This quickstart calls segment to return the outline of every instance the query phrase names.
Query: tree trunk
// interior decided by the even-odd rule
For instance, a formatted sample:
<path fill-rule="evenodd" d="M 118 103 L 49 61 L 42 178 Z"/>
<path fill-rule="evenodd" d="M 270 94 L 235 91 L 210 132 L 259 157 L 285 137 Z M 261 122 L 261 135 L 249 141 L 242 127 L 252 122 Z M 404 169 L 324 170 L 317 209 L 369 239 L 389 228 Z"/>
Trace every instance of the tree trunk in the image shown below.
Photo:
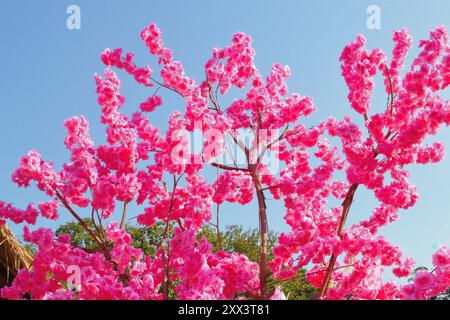
<path fill-rule="evenodd" d="M 260 240 L 260 261 L 259 265 L 260 271 L 260 295 L 261 299 L 267 299 L 267 292 L 266 288 L 267 284 L 267 253 L 268 231 L 268 225 L 266 211 L 266 206 L 265 199 L 262 186 L 258 174 L 252 169 L 252 175 L 255 187 L 259 209 L 259 218 Z"/>

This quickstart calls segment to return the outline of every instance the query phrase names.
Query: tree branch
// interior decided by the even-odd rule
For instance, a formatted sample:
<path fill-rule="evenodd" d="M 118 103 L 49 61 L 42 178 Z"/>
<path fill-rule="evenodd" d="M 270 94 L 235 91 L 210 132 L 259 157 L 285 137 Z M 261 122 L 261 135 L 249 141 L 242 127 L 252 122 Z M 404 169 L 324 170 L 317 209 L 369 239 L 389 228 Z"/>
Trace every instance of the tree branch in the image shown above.
<path fill-rule="evenodd" d="M 267 269 L 267 254 L 268 232 L 268 224 L 266 210 L 266 205 L 265 198 L 262 186 L 258 175 L 256 171 L 257 166 L 253 165 L 249 165 L 249 168 L 252 173 L 252 177 L 254 182 L 257 198 L 259 210 L 259 216 L 260 244 L 260 260 L 259 264 L 260 272 L 259 276 L 260 280 L 260 299 L 267 299 L 267 278 L 268 274 Z"/>
<path fill-rule="evenodd" d="M 104 252 L 106 254 L 109 256 L 108 250 L 104 244 L 98 237 L 89 227 L 86 223 L 70 206 L 63 196 L 56 189 L 56 194 L 59 200 L 61 201 L 64 206 L 88 233 L 94 240 L 97 244 Z"/>
<path fill-rule="evenodd" d="M 123 206 L 123 210 L 122 215 L 120 226 L 121 229 L 124 229 L 126 220 L 126 216 L 128 203 L 129 202 L 125 201 Z"/>
<path fill-rule="evenodd" d="M 220 164 L 216 163 L 209 163 L 213 166 L 217 168 L 225 170 L 240 171 L 248 172 L 249 170 L 245 168 L 234 167 Z"/>
<path fill-rule="evenodd" d="M 177 179 L 175 175 L 173 177 L 173 186 L 168 215 L 165 228 L 162 239 L 161 244 L 162 256 L 164 268 L 163 289 L 163 299 L 166 300 L 168 299 L 168 290 L 170 278 L 169 279 L 170 273 L 170 258 L 170 248 L 167 249 L 168 253 L 166 256 L 166 240 L 170 222 L 170 216 L 172 212 L 175 196 L 176 190 L 178 183 L 182 176 L 181 174 Z"/>

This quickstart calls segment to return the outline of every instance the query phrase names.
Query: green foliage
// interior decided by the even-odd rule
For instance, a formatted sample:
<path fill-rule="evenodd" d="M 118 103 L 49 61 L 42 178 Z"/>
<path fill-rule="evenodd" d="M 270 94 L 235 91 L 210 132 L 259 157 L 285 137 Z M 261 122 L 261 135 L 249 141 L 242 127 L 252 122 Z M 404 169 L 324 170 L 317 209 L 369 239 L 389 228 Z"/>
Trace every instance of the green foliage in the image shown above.
<path fill-rule="evenodd" d="M 237 252 L 244 254 L 252 261 L 259 262 L 259 253 L 260 235 L 257 229 L 252 229 L 244 230 L 242 226 L 232 225 L 226 227 L 225 231 L 220 232 L 220 244 L 217 234 L 217 230 L 211 226 L 205 225 L 199 235 L 199 237 L 205 236 L 213 246 L 213 250 L 216 251 L 220 249 L 230 253 Z M 268 236 L 268 246 L 269 252 L 268 259 L 272 259 L 272 251 L 277 239 L 277 234 L 271 231 Z"/>
<path fill-rule="evenodd" d="M 222 250 L 229 252 L 237 252 L 246 255 L 250 260 L 259 263 L 259 254 L 260 235 L 257 229 L 250 229 L 244 230 L 242 226 L 234 225 L 227 226 L 218 236 L 216 228 L 206 225 L 199 234 L 198 238 L 206 237 L 213 247 L 213 251 Z M 159 222 L 151 227 L 147 227 L 127 225 L 126 229 L 133 239 L 133 246 L 142 249 L 146 255 L 154 256 L 162 241 L 166 226 L 163 222 Z M 313 298 L 316 293 L 316 289 L 307 283 L 305 279 L 305 271 L 300 269 L 296 278 L 280 282 L 269 275 L 268 283 L 268 287 L 273 289 L 278 285 L 290 300 L 304 300 Z M 92 250 L 98 250 L 97 245 L 78 222 L 69 222 L 59 227 L 56 232 L 57 235 L 69 233 L 72 245 Z M 273 258 L 272 250 L 276 243 L 278 234 L 274 232 L 270 232 L 268 236 L 268 257 L 269 261 Z M 88 226 L 93 230 L 96 230 L 91 219 L 84 219 Z M 173 225 L 170 225 L 168 231 L 168 239 L 172 236 Z M 169 296 L 174 297 L 173 285 L 172 283 Z M 103 233 L 96 231 L 97 235 L 103 238 Z"/>
<path fill-rule="evenodd" d="M 98 247 L 95 241 L 90 237 L 82 226 L 77 222 L 69 222 L 65 224 L 60 226 L 55 233 L 57 236 L 66 234 L 70 234 L 71 243 L 72 245 L 92 250 L 97 250 Z M 100 232 L 96 231 L 93 224 L 92 219 L 87 218 L 83 220 L 88 226 L 92 230 L 99 236 L 101 237 Z"/>
<path fill-rule="evenodd" d="M 289 300 L 311 300 L 316 298 L 317 294 L 317 290 L 306 281 L 305 276 L 305 270 L 301 268 L 298 272 L 296 277 L 292 279 L 284 281 L 278 284 Z M 276 282 L 273 278 L 269 278 L 269 287 L 272 283 L 272 287 L 275 283 L 276 286 Z"/>

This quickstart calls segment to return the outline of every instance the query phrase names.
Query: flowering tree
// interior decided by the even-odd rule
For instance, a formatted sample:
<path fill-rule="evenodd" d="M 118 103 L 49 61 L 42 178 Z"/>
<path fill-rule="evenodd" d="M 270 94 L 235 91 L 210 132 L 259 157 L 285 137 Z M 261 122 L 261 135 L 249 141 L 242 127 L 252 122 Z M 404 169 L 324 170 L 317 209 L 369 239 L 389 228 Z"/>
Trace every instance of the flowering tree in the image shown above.
<path fill-rule="evenodd" d="M 450 103 L 438 96 L 450 83 L 450 49 L 445 28 L 439 27 L 430 32 L 430 39 L 420 42 L 421 51 L 404 76 L 399 75 L 413 40 L 406 29 L 393 33 L 394 48 L 391 62 L 380 49 L 367 50 L 363 36 L 346 46 L 340 58 L 343 77 L 349 88 L 348 98 L 352 108 L 364 121 L 363 129 L 348 116 L 341 120 L 330 118 L 308 128 L 298 120 L 314 112 L 313 98 L 294 93 L 289 95 L 286 82 L 290 75 L 289 67 L 275 64 L 265 80 L 255 66 L 250 37 L 242 33 L 235 34 L 230 45 L 214 51 L 205 65 L 205 79 L 198 84 L 186 75 L 181 63 L 173 58 L 172 51 L 164 45 L 159 27 L 152 23 L 142 31 L 141 38 L 160 64 L 160 79 L 156 78 L 150 66 L 140 67 L 133 62 L 133 53 L 107 49 L 100 56 L 106 67 L 103 76 L 95 75 L 98 103 L 102 109 L 101 121 L 106 127 L 107 144 L 95 146 L 90 136 L 88 122 L 82 115 L 64 121 L 68 133 L 64 142 L 72 157 L 59 172 L 35 150 L 23 157 L 11 179 L 20 187 L 28 187 L 32 182 L 50 198 L 36 207 L 32 203 L 24 210 L 15 208 L 12 204 L 0 202 L 0 222 L 35 224 L 39 215 L 57 221 L 60 207 L 72 215 L 92 238 L 98 250 L 94 251 L 72 245 L 68 235 L 55 236 L 51 229 L 24 230 L 24 238 L 38 247 L 31 270 L 21 270 L 11 287 L 1 289 L 2 298 L 63 299 L 167 299 L 171 287 L 178 299 L 282 299 L 285 295 L 278 289 L 269 289 L 267 282 L 269 272 L 280 281 L 295 277 L 301 268 L 307 268 L 306 279 L 318 289 L 320 299 L 425 299 L 445 291 L 450 285 L 450 249 L 442 248 L 433 255 L 433 272 L 417 272 L 414 283 L 404 286 L 381 278 L 385 269 L 390 268 L 396 277 L 408 277 L 414 269 L 414 259 L 402 256 L 401 250 L 379 234 L 379 228 L 395 221 L 400 210 L 412 207 L 418 199 L 416 188 L 408 182 L 408 165 L 438 162 L 445 156 L 443 143 L 425 144 L 425 137 L 437 134 L 440 125 L 450 125 Z M 213 250 L 208 240 L 197 236 L 205 224 L 211 223 L 213 210 L 219 217 L 219 206 L 225 202 L 249 204 L 255 196 L 258 204 L 260 246 L 259 263 L 252 262 L 245 255 Z M 140 225 L 151 227 L 158 222 L 166 226 L 153 258 L 132 245 L 132 238 L 125 230 L 127 206 L 134 201 L 143 209 L 137 220 Z M 123 112 L 125 100 L 120 91 L 121 84 L 113 69 L 122 69 L 142 85 L 156 89 L 130 117 Z M 268 261 L 268 224 L 266 210 L 266 197 L 269 193 L 284 204 L 286 221 L 291 231 L 280 235 L 273 251 L 274 258 Z M 182 97 L 185 103 L 185 112 L 174 112 L 169 116 L 168 130 L 163 134 L 151 122 L 151 113 L 164 104 L 157 91 L 166 89 Z M 361 188 L 370 190 L 379 203 L 368 219 L 346 227 L 353 199 Z M 381 113 L 371 112 L 371 98 L 377 71 L 383 76 L 388 103 Z M 203 132 L 201 151 L 191 149 L 188 135 L 196 130 Z M 246 92 L 226 107 L 221 102 L 223 97 L 233 87 Z M 232 145 L 243 156 L 239 162 L 235 152 L 229 162 L 220 161 Z M 217 175 L 210 184 L 205 174 L 208 166 L 215 168 Z M 120 222 L 107 222 L 116 210 L 122 214 Z M 267 158 L 279 161 L 279 170 L 274 170 Z M 83 217 L 92 218 L 93 226 L 87 225 Z M 242 139 L 242 131 L 250 132 L 248 139 Z M 345 179 L 337 179 L 339 171 L 345 173 Z M 337 198 L 343 204 L 333 206 Z"/>

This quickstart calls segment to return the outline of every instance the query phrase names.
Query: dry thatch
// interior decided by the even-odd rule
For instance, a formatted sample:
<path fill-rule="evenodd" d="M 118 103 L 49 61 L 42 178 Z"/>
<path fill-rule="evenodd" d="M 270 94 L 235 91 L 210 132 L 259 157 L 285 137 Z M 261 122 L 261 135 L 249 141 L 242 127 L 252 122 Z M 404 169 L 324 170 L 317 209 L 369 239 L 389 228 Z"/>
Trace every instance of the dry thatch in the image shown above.
<path fill-rule="evenodd" d="M 0 288 L 11 283 L 14 278 L 17 274 L 19 270 L 25 268 L 30 269 L 33 257 L 31 255 L 27 250 L 23 248 L 13 234 L 6 225 L 2 225 L 4 226 L 0 226 Z"/>

